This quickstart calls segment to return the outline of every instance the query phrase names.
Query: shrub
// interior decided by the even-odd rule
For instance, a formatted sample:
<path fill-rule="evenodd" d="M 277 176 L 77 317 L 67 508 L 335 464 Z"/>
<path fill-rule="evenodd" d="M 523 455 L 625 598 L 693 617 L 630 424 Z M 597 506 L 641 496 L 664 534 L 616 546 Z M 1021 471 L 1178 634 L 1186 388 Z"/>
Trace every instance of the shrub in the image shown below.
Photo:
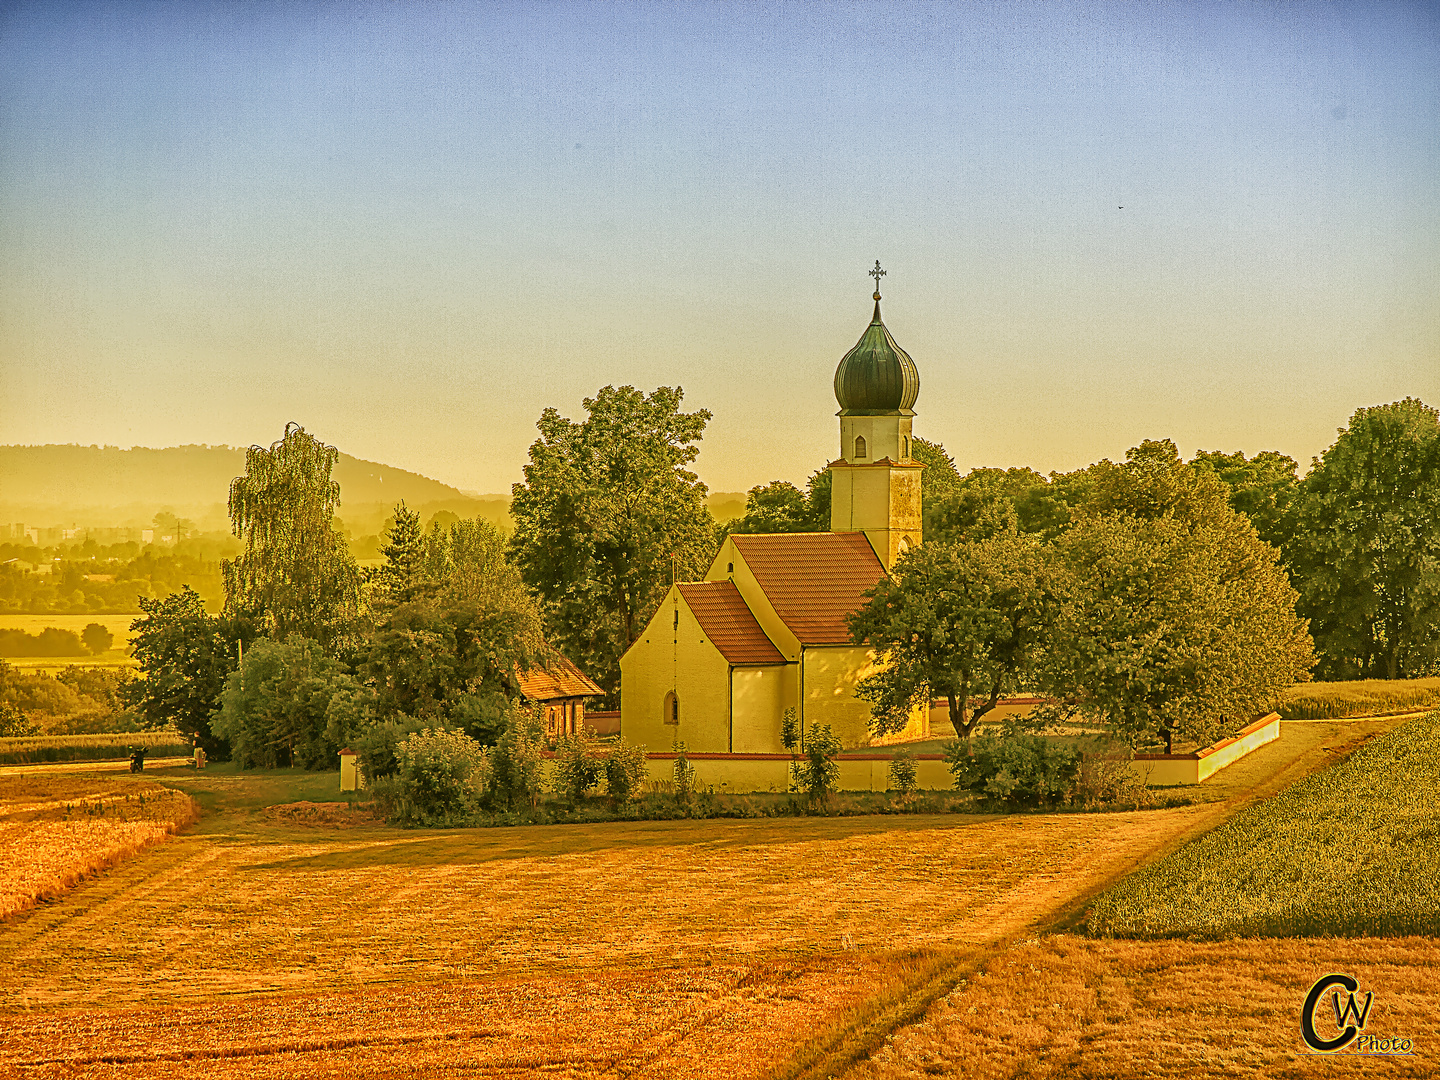
<path fill-rule="evenodd" d="M 1012 722 L 1007 722 L 1003 735 L 985 734 L 966 743 L 955 740 L 946 745 L 945 758 L 957 789 L 968 790 L 982 798 L 1012 806 L 1045 806 L 1061 801 L 1070 791 L 1080 764 L 1080 755 L 1074 748 L 1029 732 Z"/>
<path fill-rule="evenodd" d="M 621 804 L 636 799 L 642 794 L 648 775 L 646 748 L 642 745 L 628 745 L 622 741 L 610 749 L 610 753 L 604 764 L 607 795 Z"/>
<path fill-rule="evenodd" d="M 395 776 L 399 795 L 394 814 L 401 824 L 448 824 L 464 820 L 476 812 L 492 778 L 492 769 L 486 749 L 463 732 L 426 729 L 406 737 L 398 746 L 398 769 Z"/>
<path fill-rule="evenodd" d="M 580 802 L 587 793 L 598 785 L 605 764 L 594 754 L 596 738 L 590 730 L 583 730 L 576 734 L 560 736 L 556 745 L 554 771 L 554 785 L 556 790 L 572 803 Z"/>
<path fill-rule="evenodd" d="M 677 802 L 683 805 L 689 803 L 694 793 L 695 769 L 688 761 L 686 744 L 678 741 L 673 747 L 676 754 L 673 765 L 673 790 Z"/>
<path fill-rule="evenodd" d="M 349 740 L 349 748 L 356 752 L 360 769 L 368 785 L 378 780 L 394 775 L 399 769 L 398 751 L 401 742 L 409 735 L 422 729 L 424 725 L 418 721 L 403 718 L 373 725 L 357 737 Z"/>
<path fill-rule="evenodd" d="M 812 727 L 803 743 L 801 760 L 798 766 L 792 766 L 799 786 L 807 793 L 812 804 L 822 804 L 834 788 L 840 767 L 832 758 L 841 750 L 841 743 L 827 724 L 817 724 Z"/>
<path fill-rule="evenodd" d="M 917 786 L 917 765 L 912 751 L 908 749 L 901 749 L 894 752 L 888 768 L 891 789 L 897 792 L 903 797 L 907 797 L 913 793 Z"/>
<path fill-rule="evenodd" d="M 542 754 L 545 747 L 545 727 L 538 710 L 517 710 L 511 714 L 509 724 L 490 755 L 492 766 L 491 796 L 495 802 L 507 808 L 523 802 L 533 808 L 537 805 L 545 783 L 545 764 Z"/>

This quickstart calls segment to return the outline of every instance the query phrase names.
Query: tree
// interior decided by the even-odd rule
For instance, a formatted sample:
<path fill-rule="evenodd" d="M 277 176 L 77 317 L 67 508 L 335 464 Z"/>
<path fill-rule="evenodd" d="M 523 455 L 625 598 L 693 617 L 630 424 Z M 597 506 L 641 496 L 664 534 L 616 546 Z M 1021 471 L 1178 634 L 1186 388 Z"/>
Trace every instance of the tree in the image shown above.
<path fill-rule="evenodd" d="M 81 634 L 81 639 L 86 648 L 90 650 L 94 655 L 98 656 L 110 649 L 113 642 L 113 635 L 104 625 L 97 623 L 91 623 L 86 625 Z"/>
<path fill-rule="evenodd" d="M 223 564 L 227 616 L 251 619 L 266 636 L 281 642 L 293 634 L 313 639 L 329 650 L 357 632 L 363 608 L 359 571 L 342 534 L 333 527 L 340 486 L 330 476 L 339 454 L 292 422 L 286 426 L 284 437 L 269 447 L 251 446 L 246 455 L 246 474 L 232 480 L 229 497 L 229 514 L 235 534 L 243 539 L 243 554 Z"/>
<path fill-rule="evenodd" d="M 1328 678 L 1413 677 L 1440 670 L 1440 421 L 1438 412 L 1417 399 L 1408 398 L 1392 404 L 1360 409 L 1301 483 L 1291 517 L 1293 537 L 1286 547 L 1287 559 L 1301 594 L 1301 612 L 1309 617 L 1322 658 L 1321 672 Z"/>
<path fill-rule="evenodd" d="M 272 768 L 298 766 L 309 769 L 338 768 L 338 747 L 332 739 L 329 712 L 333 699 L 353 697 L 358 688 L 356 682 L 314 642 L 294 634 L 284 642 L 262 638 L 246 649 L 242 663 L 228 678 L 220 697 L 220 709 L 212 721 L 215 733 L 229 740 L 234 759 L 244 768 Z"/>
<path fill-rule="evenodd" d="M 956 488 L 961 482 L 961 477 L 953 459 L 941 443 L 914 436 L 911 442 L 911 451 L 913 458 L 925 466 L 921 479 L 922 509 L 943 498 Z"/>
<path fill-rule="evenodd" d="M 386 532 L 382 554 L 385 561 L 372 577 L 372 607 L 392 607 L 409 599 L 418 582 L 425 554 L 424 534 L 421 528 L 419 514 L 409 509 L 403 500 L 395 506 L 393 522 Z"/>
<path fill-rule="evenodd" d="M 493 744 L 504 729 L 512 700 L 517 696 L 516 670 L 547 667 L 554 654 L 546 642 L 541 609 L 506 556 L 506 541 L 497 527 L 485 520 L 457 520 L 446 529 L 432 528 L 427 534 L 409 533 L 402 507 L 397 507 L 397 521 L 384 565 L 375 576 L 386 595 L 376 606 L 385 617 L 356 650 L 356 672 L 375 692 L 377 722 L 415 720 L 461 728 L 483 743 Z M 403 543 L 394 538 L 407 534 Z"/>
<path fill-rule="evenodd" d="M 1284 548 L 1289 535 L 1287 511 L 1298 489 L 1297 464 L 1293 458 L 1275 451 L 1263 451 L 1248 460 L 1241 450 L 1231 454 L 1214 451 L 1197 452 L 1193 462 L 1210 466 L 1229 489 L 1229 505 L 1235 510 L 1246 515 L 1262 539 L 1278 548 Z"/>
<path fill-rule="evenodd" d="M 1068 474 L 1052 473 L 1048 478 L 1029 468 L 976 468 L 944 489 L 925 507 L 926 538 L 944 540 L 980 539 L 1010 531 L 1036 535 L 1051 541 L 1070 525 L 1075 506 L 1083 502 L 1091 481 L 1088 469 Z"/>
<path fill-rule="evenodd" d="M 254 636 L 252 630 L 207 614 L 200 595 L 186 585 L 180 591 L 160 600 L 142 599 L 140 605 L 145 615 L 131 623 L 132 653 L 144 677 L 127 683 L 119 692 L 126 705 L 137 713 L 143 727 L 152 729 L 170 726 L 190 737 L 211 756 L 221 761 L 230 755 L 227 742 L 211 730 L 210 717 L 217 706 L 225 680 L 235 665 L 240 640 Z"/>
<path fill-rule="evenodd" d="M 872 704 L 871 728 L 877 735 L 902 731 L 913 709 L 940 695 L 947 699 L 956 733 L 967 740 L 982 717 L 994 708 L 1001 696 L 1023 687 L 1036 669 L 1062 596 L 1062 583 L 1048 549 L 1035 539 L 1011 533 L 980 540 L 955 543 L 928 542 L 902 556 L 890 577 L 881 580 L 868 594 L 869 602 L 849 618 L 853 640 L 875 647 L 885 667 L 858 683 L 856 694 Z"/>
<path fill-rule="evenodd" d="M 1161 738 L 1169 749 L 1176 735 L 1202 745 L 1238 728 L 1269 704 L 1280 690 L 1307 677 L 1315 658 L 1304 621 L 1295 616 L 1295 597 L 1273 548 L 1260 539 L 1247 518 L 1229 507 L 1227 489 L 1210 468 L 1182 463 L 1172 443 L 1148 442 L 1130 451 L 1123 466 L 1106 461 L 1093 466 L 1090 498 L 1057 543 L 1071 578 L 1070 600 L 1060 611 L 1043 675 L 1048 689 L 1087 719 L 1104 725 L 1135 747 Z"/>
<path fill-rule="evenodd" d="M 706 487 L 687 466 L 695 460 L 710 411 L 679 412 L 683 390 L 662 386 L 647 396 L 634 388 L 606 386 L 583 404 L 589 416 L 577 423 L 547 407 L 538 422 L 540 437 L 530 448 L 524 483 L 514 485 L 511 514 L 517 526 L 510 547 L 524 582 L 539 594 L 545 607 L 550 639 L 606 689 L 611 705 L 618 695 L 619 660 L 660 602 L 673 578 L 692 581 L 705 573 L 717 547 L 717 527 L 704 502 Z"/>
<path fill-rule="evenodd" d="M 830 523 L 830 475 L 827 468 L 811 474 L 805 493 L 787 481 L 779 480 L 751 488 L 747 494 L 745 514 L 724 527 L 725 534 L 743 534 L 829 531 Z"/>

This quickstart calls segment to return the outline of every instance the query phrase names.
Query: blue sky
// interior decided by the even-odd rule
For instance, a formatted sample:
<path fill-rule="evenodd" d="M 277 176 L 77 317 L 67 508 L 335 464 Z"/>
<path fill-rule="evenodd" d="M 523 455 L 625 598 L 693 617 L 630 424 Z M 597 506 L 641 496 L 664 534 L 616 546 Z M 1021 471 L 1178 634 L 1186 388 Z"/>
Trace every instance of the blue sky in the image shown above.
<path fill-rule="evenodd" d="M 886 322 L 922 371 L 916 432 L 943 441 L 961 464 L 1071 469 L 1151 438 L 1172 437 L 1183 449 L 1279 449 L 1308 462 L 1355 408 L 1412 395 L 1440 405 L 1440 16 L 1436 4 L 892 4 L 846 4 L 5 4 L 0 22 L 0 442 L 270 443 L 291 418 L 343 449 L 480 491 L 502 491 L 518 477 L 542 407 L 574 415 L 601 384 L 684 385 L 688 404 L 715 412 L 698 469 L 716 491 L 806 475 L 838 451 L 831 375 L 868 320 L 869 266 L 883 262 Z"/>

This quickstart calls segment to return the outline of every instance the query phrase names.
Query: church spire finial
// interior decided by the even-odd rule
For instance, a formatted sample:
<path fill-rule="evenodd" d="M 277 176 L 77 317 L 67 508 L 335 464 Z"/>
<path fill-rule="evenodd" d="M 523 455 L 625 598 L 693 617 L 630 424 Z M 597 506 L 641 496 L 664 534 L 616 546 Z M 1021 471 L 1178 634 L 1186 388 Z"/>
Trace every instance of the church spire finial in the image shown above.
<path fill-rule="evenodd" d="M 875 307 L 872 319 L 872 323 L 880 323 L 881 319 L 879 303 L 881 299 L 881 294 L 879 290 L 880 278 L 886 275 L 877 259 L 874 269 L 867 273 L 875 279 L 875 290 L 873 296 L 875 303 Z"/>

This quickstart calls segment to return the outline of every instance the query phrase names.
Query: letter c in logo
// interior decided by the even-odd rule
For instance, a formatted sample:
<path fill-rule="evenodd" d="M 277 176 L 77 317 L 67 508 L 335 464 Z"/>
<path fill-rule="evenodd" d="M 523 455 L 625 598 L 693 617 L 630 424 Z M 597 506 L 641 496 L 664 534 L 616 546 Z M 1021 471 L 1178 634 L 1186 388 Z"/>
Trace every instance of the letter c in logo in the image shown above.
<path fill-rule="evenodd" d="M 1353 995 L 1358 989 L 1358 982 L 1346 974 L 1332 973 L 1322 977 L 1312 986 L 1304 1001 L 1301 1020 L 1302 1037 L 1305 1043 L 1317 1052 L 1331 1053 L 1339 1050 L 1354 1040 L 1359 1031 L 1354 1025 L 1347 1025 L 1336 1038 L 1328 1040 L 1321 1039 L 1315 1030 L 1313 1014 L 1316 1006 L 1328 987 L 1338 985 Z"/>

